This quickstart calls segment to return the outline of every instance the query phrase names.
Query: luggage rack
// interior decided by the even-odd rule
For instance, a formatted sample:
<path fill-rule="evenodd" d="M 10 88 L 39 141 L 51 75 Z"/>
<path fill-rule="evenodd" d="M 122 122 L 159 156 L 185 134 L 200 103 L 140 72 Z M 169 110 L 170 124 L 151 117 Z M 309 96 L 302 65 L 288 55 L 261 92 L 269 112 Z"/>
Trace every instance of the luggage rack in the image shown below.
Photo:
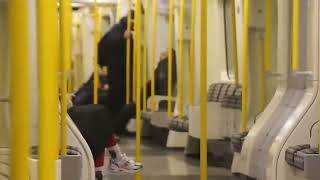
<path fill-rule="evenodd" d="M 285 157 L 286 162 L 291 166 L 304 172 L 305 177 L 310 180 L 318 180 L 320 176 L 320 171 L 319 173 L 318 168 L 320 165 L 320 156 L 318 148 L 311 148 L 309 144 L 305 144 L 303 145 L 299 145 L 290 147 L 286 150 Z"/>

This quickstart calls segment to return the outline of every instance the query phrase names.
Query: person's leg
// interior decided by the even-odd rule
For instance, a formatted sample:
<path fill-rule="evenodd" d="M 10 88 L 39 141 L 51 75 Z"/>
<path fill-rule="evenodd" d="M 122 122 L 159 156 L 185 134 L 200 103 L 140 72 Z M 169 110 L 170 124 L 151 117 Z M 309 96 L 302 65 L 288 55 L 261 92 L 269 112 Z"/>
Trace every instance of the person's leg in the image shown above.
<path fill-rule="evenodd" d="M 137 163 L 133 160 L 129 159 L 126 155 L 127 154 L 122 153 L 120 146 L 118 145 L 116 140 L 114 136 L 113 135 L 109 141 L 108 140 L 107 147 L 108 151 L 110 155 L 111 156 L 109 165 L 109 169 L 114 172 L 118 172 L 135 173 L 141 170 L 143 167 L 141 163 Z"/>
<path fill-rule="evenodd" d="M 121 134 L 121 133 L 126 131 L 127 125 L 129 123 L 130 119 L 135 118 L 136 112 L 136 104 L 134 103 L 130 103 L 132 104 L 125 105 L 117 115 L 115 115 L 113 124 L 115 125 L 115 131 L 117 134 Z"/>
<path fill-rule="evenodd" d="M 111 119 L 112 119 L 111 113 L 104 107 L 99 105 L 88 105 L 84 106 L 75 106 L 69 109 L 68 113 L 72 119 L 75 123 L 82 135 L 88 144 L 92 153 L 95 163 L 96 173 L 97 179 L 102 180 L 102 169 L 104 165 L 104 151 L 107 144 L 105 140 L 110 138 L 114 131 L 113 131 Z"/>

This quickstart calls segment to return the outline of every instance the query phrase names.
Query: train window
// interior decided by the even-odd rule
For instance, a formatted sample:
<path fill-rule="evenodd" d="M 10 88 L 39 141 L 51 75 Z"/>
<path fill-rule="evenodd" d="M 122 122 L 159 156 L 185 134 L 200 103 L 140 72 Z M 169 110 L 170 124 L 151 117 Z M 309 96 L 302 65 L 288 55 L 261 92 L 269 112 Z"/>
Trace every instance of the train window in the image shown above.
<path fill-rule="evenodd" d="M 234 63 L 233 58 L 234 51 L 233 46 L 233 41 L 232 37 L 233 29 L 232 19 L 233 17 L 232 10 L 233 10 L 232 6 L 233 0 L 228 0 L 224 1 L 224 25 L 225 33 L 226 59 L 226 69 L 229 79 L 234 79 L 235 75 Z"/>

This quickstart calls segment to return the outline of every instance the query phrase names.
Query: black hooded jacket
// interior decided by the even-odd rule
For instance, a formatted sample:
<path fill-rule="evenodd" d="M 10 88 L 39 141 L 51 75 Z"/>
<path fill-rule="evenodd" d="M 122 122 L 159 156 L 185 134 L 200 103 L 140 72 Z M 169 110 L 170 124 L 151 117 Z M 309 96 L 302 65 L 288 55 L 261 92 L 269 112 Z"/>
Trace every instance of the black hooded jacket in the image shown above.
<path fill-rule="evenodd" d="M 126 49 L 126 39 L 124 38 L 124 34 L 127 28 L 127 17 L 123 17 L 118 24 L 114 25 L 108 33 L 106 33 L 99 43 L 98 52 L 98 62 L 101 67 L 106 66 L 108 67 L 109 89 L 109 107 L 115 114 L 125 105 L 126 89 L 126 56 L 127 58 Z M 131 83 L 132 81 L 133 65 L 132 50 L 132 46 L 133 42 L 131 38 L 131 57 L 130 61 L 131 61 L 130 71 Z M 132 83 L 129 88 L 131 91 Z"/>

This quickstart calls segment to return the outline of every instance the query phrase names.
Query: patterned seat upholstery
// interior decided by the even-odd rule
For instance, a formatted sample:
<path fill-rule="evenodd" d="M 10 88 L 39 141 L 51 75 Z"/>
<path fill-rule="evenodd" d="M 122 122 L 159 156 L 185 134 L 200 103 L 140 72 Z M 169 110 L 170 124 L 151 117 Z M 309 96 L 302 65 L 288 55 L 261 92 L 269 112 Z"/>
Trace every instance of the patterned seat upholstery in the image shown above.
<path fill-rule="evenodd" d="M 182 119 L 179 119 L 176 115 L 170 122 L 169 129 L 178 132 L 188 132 L 189 130 L 189 118 L 187 116 L 183 116 Z"/>
<path fill-rule="evenodd" d="M 311 149 L 309 144 L 304 144 L 306 145 L 299 145 L 290 147 L 286 150 L 285 157 L 286 162 L 290 165 L 301 170 L 304 170 L 305 162 L 304 163 L 305 157 L 305 156 L 313 154 L 319 154 L 319 152 L 317 148 L 313 149 Z"/>

